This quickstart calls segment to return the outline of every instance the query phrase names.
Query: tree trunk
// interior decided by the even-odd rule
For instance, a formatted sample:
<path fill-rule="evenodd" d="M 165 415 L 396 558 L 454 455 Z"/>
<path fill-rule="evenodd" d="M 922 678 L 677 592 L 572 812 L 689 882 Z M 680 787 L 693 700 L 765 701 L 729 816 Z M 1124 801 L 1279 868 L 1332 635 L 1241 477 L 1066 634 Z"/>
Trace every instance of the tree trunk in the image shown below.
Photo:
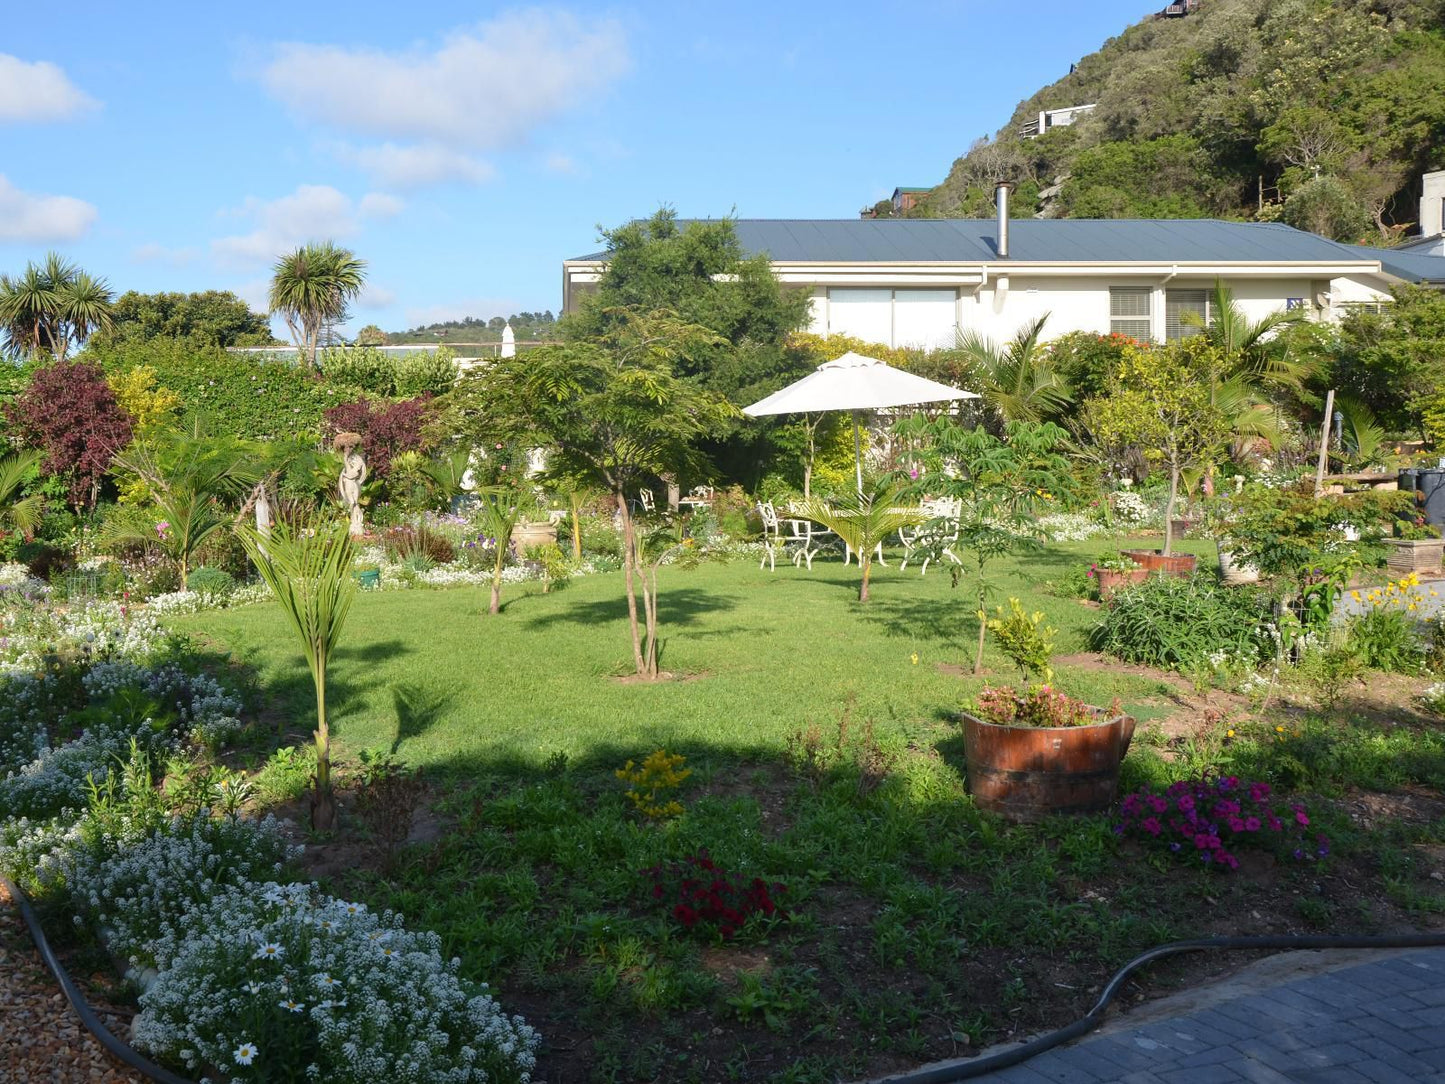
<path fill-rule="evenodd" d="M 494 566 L 491 585 L 489 611 L 490 616 L 498 614 L 500 609 L 501 585 L 501 576 L 505 558 L 505 544 L 503 539 L 496 539 L 497 555 Z"/>
<path fill-rule="evenodd" d="M 571 514 L 572 538 L 572 548 L 574 560 L 580 563 L 583 557 L 580 516 L 581 508 L 580 494 L 575 490 L 570 493 L 569 498 Z"/>
<path fill-rule="evenodd" d="M 326 713 L 324 663 L 318 668 L 316 675 L 317 727 L 314 735 L 317 758 L 315 785 L 311 803 L 312 828 L 317 831 L 331 831 L 336 825 L 336 807 L 330 779 L 329 730 Z"/>
<path fill-rule="evenodd" d="M 639 625 L 634 577 L 637 558 L 634 526 L 630 511 L 627 506 L 625 495 L 621 489 L 615 489 L 614 494 L 622 520 L 623 532 L 623 552 L 625 592 L 628 606 L 629 626 L 636 670 L 641 677 L 646 675 Z"/>
<path fill-rule="evenodd" d="M 869 592 L 871 572 L 871 551 L 859 553 L 861 572 L 861 579 L 859 595 L 859 603 L 865 603 L 869 601 Z"/>
<path fill-rule="evenodd" d="M 981 587 L 979 598 L 978 609 L 979 629 L 976 655 L 973 668 L 973 674 L 978 676 L 982 671 L 982 667 L 987 625 L 985 605 L 987 596 Z"/>
<path fill-rule="evenodd" d="M 658 662 L 657 629 L 657 596 L 656 567 L 642 570 L 646 632 L 646 642 L 644 656 L 647 677 L 653 681 L 659 677 Z"/>
<path fill-rule="evenodd" d="M 679 512 L 680 504 L 680 486 L 676 475 L 669 474 L 662 477 L 666 484 L 667 496 L 668 510 L 675 515 Z"/>
<path fill-rule="evenodd" d="M 1163 555 L 1168 557 L 1172 552 L 1172 524 L 1177 503 L 1180 471 L 1177 462 L 1171 462 L 1169 495 L 1165 513 L 1165 529 Z"/>

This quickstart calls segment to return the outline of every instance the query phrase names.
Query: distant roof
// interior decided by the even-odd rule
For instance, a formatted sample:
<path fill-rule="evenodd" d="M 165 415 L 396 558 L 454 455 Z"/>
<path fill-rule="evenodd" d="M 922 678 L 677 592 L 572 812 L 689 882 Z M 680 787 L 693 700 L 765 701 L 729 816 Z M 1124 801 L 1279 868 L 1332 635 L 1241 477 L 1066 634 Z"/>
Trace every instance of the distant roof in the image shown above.
<path fill-rule="evenodd" d="M 1056 219 L 1015 219 L 1010 222 L 1010 262 L 1068 263 L 1157 262 L 1337 262 L 1392 258 L 1402 270 L 1408 270 L 1406 254 L 1345 245 L 1278 223 L 1245 223 L 1203 219 L 1146 220 Z M 737 237 L 746 256 L 767 253 L 775 263 L 977 263 L 997 261 L 995 221 L 991 218 L 972 219 L 881 219 L 793 220 L 734 219 Z M 582 262 L 606 260 L 606 251 L 575 258 Z M 1414 256 L 1409 261 L 1435 260 L 1445 264 L 1445 258 Z"/>
<path fill-rule="evenodd" d="M 1436 246 L 1445 240 L 1445 233 L 1437 233 L 1432 235 L 1412 238 L 1402 242 L 1396 247 L 1398 251 L 1405 251 L 1420 248 L 1427 248 Z"/>
<path fill-rule="evenodd" d="M 1379 260 L 1385 272 L 1398 278 L 1415 283 L 1445 285 L 1445 257 L 1391 249 L 1383 249 L 1351 245 L 1344 246 L 1362 254 L 1367 258 Z"/>
<path fill-rule="evenodd" d="M 900 186 L 895 189 L 895 193 L 918 193 L 932 191 L 927 187 L 914 187 Z"/>

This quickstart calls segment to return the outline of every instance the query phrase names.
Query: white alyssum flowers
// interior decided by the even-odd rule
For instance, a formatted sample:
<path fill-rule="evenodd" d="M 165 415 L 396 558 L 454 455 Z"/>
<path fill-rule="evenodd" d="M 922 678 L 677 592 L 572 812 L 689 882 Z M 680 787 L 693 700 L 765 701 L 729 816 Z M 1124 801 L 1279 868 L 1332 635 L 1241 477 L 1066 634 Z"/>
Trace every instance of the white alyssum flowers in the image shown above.
<path fill-rule="evenodd" d="M 320 1079 L 345 1084 L 384 1080 L 401 1084 L 529 1081 L 534 1066 L 538 1035 L 518 1017 L 507 1017 L 485 988 L 460 979 L 456 962 L 442 959 L 438 936 L 406 931 L 395 913 L 373 914 L 360 905 L 323 896 L 312 886 L 269 883 L 228 887 L 183 916 L 155 942 L 159 974 L 143 995 L 135 1030 L 137 1045 L 159 1056 L 178 1057 L 188 1050 L 190 1067 L 234 1061 L 239 1044 L 253 1041 L 262 1049 L 286 1050 L 296 1064 L 316 1065 Z M 254 1069 L 264 1072 L 265 1057 L 258 1051 Z M 314 1001 L 307 990 L 327 993 Z"/>

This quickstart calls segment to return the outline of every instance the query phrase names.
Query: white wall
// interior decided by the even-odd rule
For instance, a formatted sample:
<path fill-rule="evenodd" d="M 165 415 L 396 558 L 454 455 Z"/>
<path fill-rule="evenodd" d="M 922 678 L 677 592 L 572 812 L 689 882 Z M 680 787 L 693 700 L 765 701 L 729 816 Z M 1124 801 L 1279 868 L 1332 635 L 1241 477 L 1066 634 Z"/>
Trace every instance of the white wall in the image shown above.
<path fill-rule="evenodd" d="M 815 288 L 810 330 L 818 334 L 842 333 L 891 346 L 918 345 L 918 336 L 910 330 L 925 323 L 930 329 L 928 346 L 948 345 L 950 327 L 939 328 L 947 298 L 956 294 L 955 319 L 961 328 L 974 329 L 1001 344 L 1039 317 L 1048 314 L 1042 337 L 1049 341 L 1072 331 L 1106 334 L 1111 330 L 1109 286 L 1150 286 L 1153 291 L 1151 315 L 1156 340 L 1164 337 L 1164 298 L 1168 288 L 1213 290 L 1214 278 L 1177 276 L 1165 283 L 1157 279 L 1124 276 L 1075 279 L 994 275 L 980 288 L 964 287 L 956 291 L 920 291 L 909 296 L 919 300 L 906 306 L 909 314 L 900 318 L 906 307 L 895 302 L 890 310 L 887 290 L 831 287 Z M 1246 278 L 1226 281 L 1238 305 L 1252 322 L 1287 307 L 1289 299 L 1300 299 L 1311 319 L 1331 319 L 1339 316 L 1325 305 L 1381 300 L 1389 295 L 1358 279 Z"/>

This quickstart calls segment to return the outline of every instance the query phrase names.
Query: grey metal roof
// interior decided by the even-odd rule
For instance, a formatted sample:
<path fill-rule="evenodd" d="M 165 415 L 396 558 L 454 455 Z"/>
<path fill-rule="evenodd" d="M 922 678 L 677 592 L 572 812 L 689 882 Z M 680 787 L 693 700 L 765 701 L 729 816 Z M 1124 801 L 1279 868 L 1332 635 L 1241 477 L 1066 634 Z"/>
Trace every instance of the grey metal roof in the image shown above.
<path fill-rule="evenodd" d="M 1407 281 L 1416 283 L 1445 284 L 1445 257 L 1405 251 L 1351 245 L 1347 247 L 1372 259 L 1378 259 L 1386 273 Z"/>
<path fill-rule="evenodd" d="M 1010 260 L 1016 262 L 1335 262 L 1382 258 L 1374 251 L 1349 247 L 1279 223 L 1244 223 L 1205 219 L 1152 220 L 1016 219 L 1010 222 Z M 733 221 L 741 247 L 748 256 L 766 252 L 774 262 L 821 262 L 976 263 L 997 261 L 994 219 L 841 219 L 837 220 L 739 219 Z M 606 251 L 575 258 L 579 261 L 605 261 Z"/>

